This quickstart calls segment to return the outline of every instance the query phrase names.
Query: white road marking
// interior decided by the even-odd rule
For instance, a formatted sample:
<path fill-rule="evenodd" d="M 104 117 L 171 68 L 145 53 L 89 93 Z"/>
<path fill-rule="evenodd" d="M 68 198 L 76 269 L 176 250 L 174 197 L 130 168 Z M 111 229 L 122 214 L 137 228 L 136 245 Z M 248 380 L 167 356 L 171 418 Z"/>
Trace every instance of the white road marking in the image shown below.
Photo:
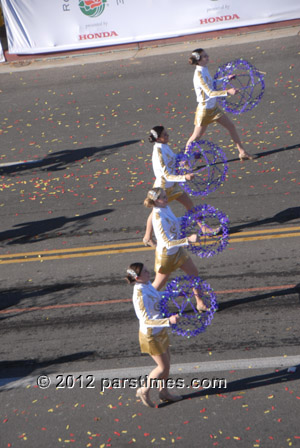
<path fill-rule="evenodd" d="M 183 374 L 188 374 L 206 372 L 204 373 L 223 371 L 274 368 L 282 368 L 300 365 L 300 355 L 294 356 L 282 356 L 263 358 L 240 359 L 234 360 L 203 362 L 199 362 L 176 364 L 172 364 L 170 373 L 173 377 L 178 376 L 182 377 Z M 153 367 L 153 365 L 148 366 L 132 367 L 115 369 L 75 372 L 68 372 L 60 371 L 56 373 L 52 373 L 48 375 L 46 371 L 37 373 L 36 375 L 22 378 L 0 378 L 0 390 L 6 390 L 31 386 L 37 386 L 37 378 L 45 374 L 50 380 L 52 386 L 57 385 L 59 380 L 57 378 L 60 374 L 65 379 L 69 374 L 75 378 L 81 377 L 85 383 L 92 377 L 95 379 L 95 382 L 105 379 L 115 379 L 136 378 L 147 375 Z"/>

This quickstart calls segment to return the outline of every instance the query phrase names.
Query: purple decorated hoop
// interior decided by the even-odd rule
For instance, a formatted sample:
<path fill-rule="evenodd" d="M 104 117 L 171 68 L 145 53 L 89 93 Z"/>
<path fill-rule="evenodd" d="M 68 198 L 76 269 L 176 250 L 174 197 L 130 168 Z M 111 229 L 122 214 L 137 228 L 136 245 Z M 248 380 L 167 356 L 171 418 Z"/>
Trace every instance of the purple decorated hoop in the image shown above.
<path fill-rule="evenodd" d="M 188 211 L 181 219 L 180 239 L 190 236 L 192 234 L 198 234 L 198 239 L 196 243 L 189 243 L 188 249 L 194 254 L 203 258 L 206 257 L 210 257 L 224 250 L 228 243 L 229 236 L 228 229 L 229 220 L 227 216 L 222 212 L 209 205 L 205 204 L 196 207 Z"/>
<path fill-rule="evenodd" d="M 175 165 L 177 175 L 184 175 L 192 172 L 195 176 L 192 180 L 184 182 L 180 182 L 180 187 L 190 195 L 195 196 L 205 196 L 215 191 L 225 180 L 228 168 L 227 159 L 224 152 L 218 146 L 211 142 L 205 140 L 201 140 L 191 144 L 186 152 L 184 151 L 177 155 Z"/>
<path fill-rule="evenodd" d="M 168 283 L 160 301 L 160 311 L 163 317 L 169 317 L 174 314 L 179 314 L 180 318 L 177 323 L 171 326 L 174 333 L 189 338 L 197 335 L 205 331 L 206 327 L 210 324 L 218 307 L 215 294 L 210 285 L 203 281 L 199 277 L 189 276 L 176 277 L 173 281 Z M 197 289 L 198 294 L 208 309 L 207 311 L 200 313 L 197 311 L 195 298 L 193 289 Z"/>
<path fill-rule="evenodd" d="M 226 63 L 219 67 L 214 77 L 213 84 L 214 90 L 226 90 L 230 88 L 238 89 L 238 93 L 232 96 L 228 95 L 225 97 L 219 97 L 218 102 L 227 112 L 235 114 L 240 114 L 251 110 L 258 105 L 263 95 L 265 87 L 264 78 L 262 74 L 251 64 L 245 60 L 241 59 L 236 59 L 236 60 Z M 230 76 L 234 76 L 233 78 L 229 79 Z"/>

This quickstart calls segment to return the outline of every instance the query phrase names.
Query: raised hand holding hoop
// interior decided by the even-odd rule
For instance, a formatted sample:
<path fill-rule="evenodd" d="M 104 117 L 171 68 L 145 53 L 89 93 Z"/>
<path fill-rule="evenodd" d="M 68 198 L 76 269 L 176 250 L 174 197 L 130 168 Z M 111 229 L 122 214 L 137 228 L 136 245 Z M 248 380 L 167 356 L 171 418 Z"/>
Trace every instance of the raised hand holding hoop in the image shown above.
<path fill-rule="evenodd" d="M 263 95 L 265 87 L 264 78 L 261 72 L 257 70 L 254 66 L 247 61 L 242 59 L 236 59 L 236 60 L 226 63 L 219 67 L 214 77 L 213 86 L 215 90 L 227 90 L 231 88 L 237 89 L 238 93 L 232 96 L 228 95 L 225 97 L 219 97 L 218 102 L 227 112 L 235 114 L 240 114 L 251 110 L 258 105 Z"/>
<path fill-rule="evenodd" d="M 180 152 L 176 159 L 176 171 L 178 175 L 182 175 L 190 173 L 195 174 L 192 180 L 180 183 L 180 187 L 189 194 L 193 196 L 205 196 L 214 191 L 224 182 L 228 168 L 227 159 L 224 152 L 218 146 L 211 142 L 203 140 L 191 143 L 188 150 Z"/>

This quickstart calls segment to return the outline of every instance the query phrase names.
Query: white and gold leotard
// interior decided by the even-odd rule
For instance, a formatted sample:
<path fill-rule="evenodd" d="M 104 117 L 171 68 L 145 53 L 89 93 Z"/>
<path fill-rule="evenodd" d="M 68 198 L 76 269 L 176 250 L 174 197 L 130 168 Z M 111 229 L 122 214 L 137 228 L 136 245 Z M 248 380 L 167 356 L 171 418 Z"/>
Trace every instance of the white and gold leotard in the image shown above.
<path fill-rule="evenodd" d="M 154 288 L 150 282 L 146 284 L 142 283 L 136 283 L 134 287 L 133 296 L 133 303 L 136 314 L 139 320 L 140 331 L 145 335 L 154 335 L 160 332 L 165 327 L 169 327 L 170 323 L 168 318 L 162 318 L 159 311 L 159 301 L 164 293 L 158 291 Z"/>
<path fill-rule="evenodd" d="M 153 207 L 153 215 L 152 219 L 154 232 L 157 242 L 156 252 L 160 254 L 172 255 L 176 253 L 180 246 L 186 246 L 190 243 L 187 238 L 179 239 L 180 229 L 180 222 L 181 218 L 177 218 L 173 213 L 170 207 L 166 206 L 167 207 Z"/>
<path fill-rule="evenodd" d="M 213 109 L 216 105 L 216 98 L 218 97 L 227 96 L 227 91 L 223 90 L 217 91 L 213 90 L 213 81 L 211 76 L 207 67 L 196 66 L 193 79 L 194 87 L 198 103 L 198 107 L 202 107 L 204 109 Z"/>
<path fill-rule="evenodd" d="M 152 163 L 154 174 L 156 178 L 155 182 L 153 186 L 156 187 L 160 187 L 166 190 L 167 189 L 173 187 L 175 182 L 185 182 L 186 180 L 184 175 L 175 175 L 175 167 L 176 155 L 167 144 L 155 143 L 154 145 L 152 157 Z"/>

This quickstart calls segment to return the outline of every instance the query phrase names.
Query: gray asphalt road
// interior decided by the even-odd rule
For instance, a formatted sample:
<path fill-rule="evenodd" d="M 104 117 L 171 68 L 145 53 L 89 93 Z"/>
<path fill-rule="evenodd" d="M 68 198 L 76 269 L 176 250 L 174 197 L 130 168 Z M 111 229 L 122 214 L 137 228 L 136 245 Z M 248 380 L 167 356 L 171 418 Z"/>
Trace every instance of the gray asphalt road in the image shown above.
<path fill-rule="evenodd" d="M 160 122 L 168 128 L 173 149 L 181 149 L 192 130 L 195 99 L 192 87 L 192 69 L 187 63 L 187 51 L 170 54 L 43 70 L 2 74 L 1 112 L 2 142 L 0 173 L 1 313 L 1 378 L 20 377 L 42 373 L 76 372 L 151 365 L 149 358 L 140 355 L 137 338 L 137 322 L 130 302 L 131 290 L 124 282 L 124 271 L 130 262 L 140 260 L 153 268 L 154 252 L 143 247 L 141 241 L 148 212 L 141 204 L 153 179 L 151 164 L 151 145 L 146 141 L 149 129 Z M 217 293 L 220 308 L 207 332 L 193 340 L 172 336 L 172 356 L 175 363 L 292 356 L 299 354 L 299 266 L 298 262 L 300 223 L 299 192 L 299 36 L 209 49 L 211 74 L 222 63 L 241 56 L 265 73 L 266 89 L 260 106 L 234 119 L 248 151 L 259 156 L 255 161 L 240 163 L 235 149 L 225 131 L 216 125 L 205 136 L 224 149 L 229 159 L 228 177 L 223 186 L 204 201 L 226 212 L 230 219 L 231 239 L 228 248 L 216 257 L 208 259 L 193 258 L 201 275 Z M 91 400 L 86 390 L 64 391 L 60 398 L 54 388 L 44 392 L 33 387 L 1 391 L 4 446 L 19 446 L 27 440 L 32 447 L 39 446 L 39 437 L 43 437 L 43 446 L 127 446 L 135 438 L 137 446 L 189 446 L 198 446 L 195 425 L 205 426 L 203 446 L 292 446 L 297 446 L 299 436 L 295 409 L 299 407 L 297 375 L 286 377 L 286 371 L 276 374 L 275 369 L 254 371 L 259 379 L 249 379 L 249 372 L 240 370 L 237 376 L 220 371 L 233 382 L 227 396 L 200 396 L 163 409 L 165 425 L 161 427 L 149 411 L 135 401 L 133 391 L 123 390 L 126 398 L 121 406 L 117 390 Z M 173 209 L 179 216 L 185 212 L 180 205 L 174 204 Z M 272 415 L 272 406 L 280 407 L 281 413 Z M 276 406 L 272 404 L 272 395 L 276 397 Z M 175 420 L 180 413 L 180 426 Z M 192 418 L 197 413 L 201 421 Z"/>

